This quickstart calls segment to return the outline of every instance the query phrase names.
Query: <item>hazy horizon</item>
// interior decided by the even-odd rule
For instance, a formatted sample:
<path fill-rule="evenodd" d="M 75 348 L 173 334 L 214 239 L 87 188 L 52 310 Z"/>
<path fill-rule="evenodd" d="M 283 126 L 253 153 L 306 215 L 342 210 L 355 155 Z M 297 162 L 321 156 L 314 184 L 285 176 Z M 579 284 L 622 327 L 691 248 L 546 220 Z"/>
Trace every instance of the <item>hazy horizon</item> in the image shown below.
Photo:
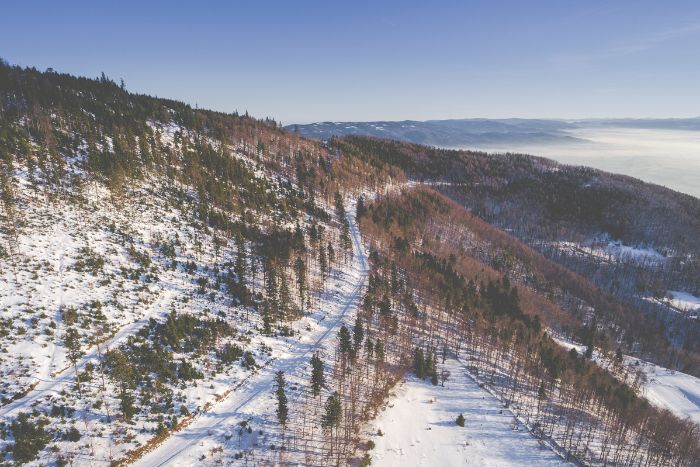
<path fill-rule="evenodd" d="M 700 131 L 683 130 L 640 129 L 613 127 L 576 129 L 567 131 L 571 136 L 586 140 L 582 142 L 539 144 L 529 145 L 525 144 L 489 145 L 473 145 L 461 149 L 475 149 L 490 152 L 518 152 L 549 158 L 565 164 L 582 165 L 630 176 L 700 198 Z"/>

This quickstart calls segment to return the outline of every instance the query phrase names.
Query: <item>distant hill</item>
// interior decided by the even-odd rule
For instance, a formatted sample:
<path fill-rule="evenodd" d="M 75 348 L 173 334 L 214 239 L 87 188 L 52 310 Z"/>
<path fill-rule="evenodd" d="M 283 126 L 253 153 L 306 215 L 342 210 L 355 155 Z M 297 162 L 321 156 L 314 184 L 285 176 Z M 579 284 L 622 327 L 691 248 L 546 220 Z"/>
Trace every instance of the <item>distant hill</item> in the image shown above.
<path fill-rule="evenodd" d="M 526 145 L 586 141 L 570 134 L 569 131 L 583 128 L 612 126 L 630 128 L 700 130 L 700 118 L 674 119 L 593 119 L 577 120 L 521 119 L 461 119 L 416 121 L 412 120 L 398 121 L 344 122 L 322 122 L 300 125 L 287 125 L 288 130 L 297 131 L 302 135 L 313 139 L 325 140 L 335 137 L 353 135 L 372 136 L 420 144 L 450 148 L 496 144 L 500 145 L 516 143 Z"/>

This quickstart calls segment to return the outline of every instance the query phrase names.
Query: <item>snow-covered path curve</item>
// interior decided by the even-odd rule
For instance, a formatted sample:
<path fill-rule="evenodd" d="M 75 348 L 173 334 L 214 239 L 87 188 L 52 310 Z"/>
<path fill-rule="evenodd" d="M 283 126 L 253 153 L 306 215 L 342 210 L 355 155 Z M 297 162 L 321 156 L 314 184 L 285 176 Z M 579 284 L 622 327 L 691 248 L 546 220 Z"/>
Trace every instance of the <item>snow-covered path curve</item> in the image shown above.
<path fill-rule="evenodd" d="M 326 318 L 320 322 L 320 326 L 307 334 L 284 354 L 276 356 L 269 360 L 267 365 L 207 412 L 201 414 L 191 423 L 148 452 L 133 465 L 140 466 L 190 465 L 196 460 L 188 454 L 203 440 L 213 435 L 216 430 L 233 426 L 248 417 L 242 410 L 269 396 L 273 392 L 274 374 L 281 370 L 287 374 L 300 372 L 306 366 L 313 352 L 320 349 L 326 343 L 331 341 L 350 313 L 360 305 L 369 270 L 367 258 L 362 246 L 358 227 L 354 219 L 355 207 L 351 204 L 348 210 L 348 218 L 353 245 L 353 257 L 351 263 L 345 269 L 344 280 L 341 284 L 338 298 L 334 300 Z"/>

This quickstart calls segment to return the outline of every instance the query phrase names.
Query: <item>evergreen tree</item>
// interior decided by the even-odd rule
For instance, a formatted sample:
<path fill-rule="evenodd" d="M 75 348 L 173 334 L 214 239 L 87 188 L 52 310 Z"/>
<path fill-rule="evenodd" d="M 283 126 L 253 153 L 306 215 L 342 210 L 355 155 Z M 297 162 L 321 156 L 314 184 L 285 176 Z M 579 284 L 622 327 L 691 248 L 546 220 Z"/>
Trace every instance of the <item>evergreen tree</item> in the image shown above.
<path fill-rule="evenodd" d="M 266 278 L 265 285 L 266 297 L 269 308 L 270 318 L 279 316 L 279 304 L 278 287 L 277 272 L 274 263 L 269 258 L 266 262 L 265 269 Z"/>
<path fill-rule="evenodd" d="M 376 361 L 378 364 L 383 363 L 385 355 L 384 350 L 384 346 L 381 340 L 377 339 L 377 340 L 375 344 L 375 352 L 374 350 Z"/>
<path fill-rule="evenodd" d="M 112 350 L 105 353 L 105 359 L 106 365 L 110 370 L 111 377 L 117 382 L 119 390 L 120 410 L 126 420 L 130 420 L 136 412 L 134 405 L 134 398 L 130 391 L 133 384 L 134 376 L 133 366 L 124 352 L 120 350 Z"/>
<path fill-rule="evenodd" d="M 331 242 L 328 242 L 327 247 L 327 249 L 328 253 L 327 253 L 329 269 L 330 269 L 335 262 L 335 251 L 333 247 Z"/>
<path fill-rule="evenodd" d="M 356 219 L 359 221 L 362 216 L 367 213 L 367 209 L 365 205 L 364 196 L 360 196 L 357 201 L 356 206 Z"/>
<path fill-rule="evenodd" d="M 414 372 L 418 378 L 422 380 L 425 378 L 425 363 L 424 354 L 422 348 L 416 347 L 414 351 Z"/>
<path fill-rule="evenodd" d="M 244 286 L 246 281 L 246 271 L 247 267 L 246 254 L 243 238 L 239 233 L 236 237 L 236 247 L 237 245 L 236 257 L 234 267 L 234 272 L 235 272 L 238 284 Z"/>
<path fill-rule="evenodd" d="M 325 279 L 327 275 L 328 270 L 327 249 L 322 247 L 319 250 L 319 265 L 322 281 L 322 283 L 325 287 Z"/>
<path fill-rule="evenodd" d="M 275 392 L 277 399 L 277 407 L 276 414 L 279 422 L 285 429 L 288 419 L 288 402 L 285 390 L 286 384 L 284 372 L 280 370 L 276 373 L 275 380 Z"/>
<path fill-rule="evenodd" d="M 297 289 L 299 296 L 299 302 L 301 306 L 303 313 L 306 291 L 306 267 L 301 257 L 297 257 L 294 266 L 294 270 L 296 275 L 296 279 Z"/>
<path fill-rule="evenodd" d="M 71 326 L 66 331 L 64 338 L 64 344 L 66 348 L 66 355 L 74 367 L 77 387 L 79 395 L 81 392 L 80 379 L 77 367 L 77 364 L 79 360 L 84 354 L 81 347 L 80 337 L 78 332 L 75 328 Z"/>
<path fill-rule="evenodd" d="M 51 438 L 44 428 L 48 420 L 39 420 L 32 422 L 27 414 L 23 412 L 19 412 L 16 420 L 12 422 L 10 427 L 15 441 L 11 448 L 14 460 L 17 464 L 23 464 L 31 461 L 36 458 L 37 454 L 47 445 Z"/>
<path fill-rule="evenodd" d="M 333 428 L 339 426 L 342 416 L 342 407 L 339 394 L 337 391 L 328 397 L 325 407 L 325 412 L 322 418 L 322 427 L 327 428 Z"/>
<path fill-rule="evenodd" d="M 312 370 L 311 381 L 312 392 L 315 397 L 320 395 L 321 390 L 325 385 L 325 379 L 323 362 L 322 361 L 317 353 L 314 354 L 311 359 Z"/>
<path fill-rule="evenodd" d="M 344 364 L 346 363 L 348 358 L 352 359 L 353 350 L 352 339 L 350 333 L 344 324 L 339 331 L 338 335 L 339 341 L 340 350 Z"/>
<path fill-rule="evenodd" d="M 269 304 L 266 301 L 263 305 L 263 313 L 262 317 L 263 321 L 263 334 L 268 335 L 268 336 L 272 334 L 271 316 Z"/>
<path fill-rule="evenodd" d="M 356 319 L 353 329 L 353 333 L 354 353 L 356 356 L 359 352 L 364 336 L 364 331 L 360 317 L 358 316 Z"/>
<path fill-rule="evenodd" d="M 284 320 L 288 320 L 292 318 L 292 314 L 293 306 L 289 289 L 285 275 L 283 275 L 280 281 L 279 296 L 279 303 L 280 319 Z"/>

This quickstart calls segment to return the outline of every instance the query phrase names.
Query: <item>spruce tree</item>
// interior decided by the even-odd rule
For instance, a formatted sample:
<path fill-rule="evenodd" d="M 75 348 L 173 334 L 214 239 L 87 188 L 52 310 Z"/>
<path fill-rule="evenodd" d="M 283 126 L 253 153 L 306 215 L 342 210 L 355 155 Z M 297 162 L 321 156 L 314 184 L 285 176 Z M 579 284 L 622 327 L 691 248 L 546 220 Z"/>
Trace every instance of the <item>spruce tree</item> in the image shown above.
<path fill-rule="evenodd" d="M 236 243 L 237 249 L 235 262 L 234 266 L 234 270 L 238 284 L 244 286 L 246 279 L 246 255 L 245 246 L 243 241 L 243 237 L 239 234 L 236 238 Z"/>
<path fill-rule="evenodd" d="M 72 326 L 68 328 L 64 337 L 64 344 L 66 348 L 66 353 L 67 357 L 74 366 L 77 387 L 79 395 L 81 392 L 80 379 L 77 367 L 77 364 L 83 353 L 81 346 L 80 337 L 78 331 Z"/>
<path fill-rule="evenodd" d="M 414 372 L 417 377 L 421 380 L 425 378 L 425 364 L 423 351 L 417 346 L 414 351 Z"/>
<path fill-rule="evenodd" d="M 353 329 L 353 335 L 354 351 L 355 357 L 359 353 L 360 349 L 364 336 L 364 331 L 360 317 L 358 316 L 356 319 Z"/>
<path fill-rule="evenodd" d="M 297 257 L 294 266 L 294 270 L 296 275 L 296 279 L 297 289 L 299 296 L 299 302 L 301 306 L 302 312 L 304 308 L 304 299 L 306 292 L 306 267 L 301 257 Z"/>
<path fill-rule="evenodd" d="M 328 397 L 325 408 L 325 412 L 322 418 L 322 427 L 327 428 L 333 428 L 339 426 L 342 416 L 342 407 L 339 394 L 337 391 Z"/>
<path fill-rule="evenodd" d="M 343 363 L 345 363 L 348 357 L 352 359 L 353 351 L 352 339 L 347 327 L 343 325 L 339 331 L 338 335 L 339 339 L 340 351 L 343 359 Z"/>
<path fill-rule="evenodd" d="M 311 381 L 312 392 L 315 397 L 319 396 L 322 388 L 325 386 L 325 379 L 323 362 L 322 361 L 316 352 L 311 359 L 312 370 Z"/>
<path fill-rule="evenodd" d="M 319 249 L 319 265 L 322 281 L 322 285 L 325 286 L 325 280 L 328 270 L 327 250 L 322 245 Z"/>
<path fill-rule="evenodd" d="M 286 384 L 284 372 L 280 370 L 276 373 L 275 380 L 275 391 L 277 399 L 277 408 L 276 412 L 277 418 L 283 429 L 285 428 L 288 420 L 288 402 L 285 390 Z"/>

